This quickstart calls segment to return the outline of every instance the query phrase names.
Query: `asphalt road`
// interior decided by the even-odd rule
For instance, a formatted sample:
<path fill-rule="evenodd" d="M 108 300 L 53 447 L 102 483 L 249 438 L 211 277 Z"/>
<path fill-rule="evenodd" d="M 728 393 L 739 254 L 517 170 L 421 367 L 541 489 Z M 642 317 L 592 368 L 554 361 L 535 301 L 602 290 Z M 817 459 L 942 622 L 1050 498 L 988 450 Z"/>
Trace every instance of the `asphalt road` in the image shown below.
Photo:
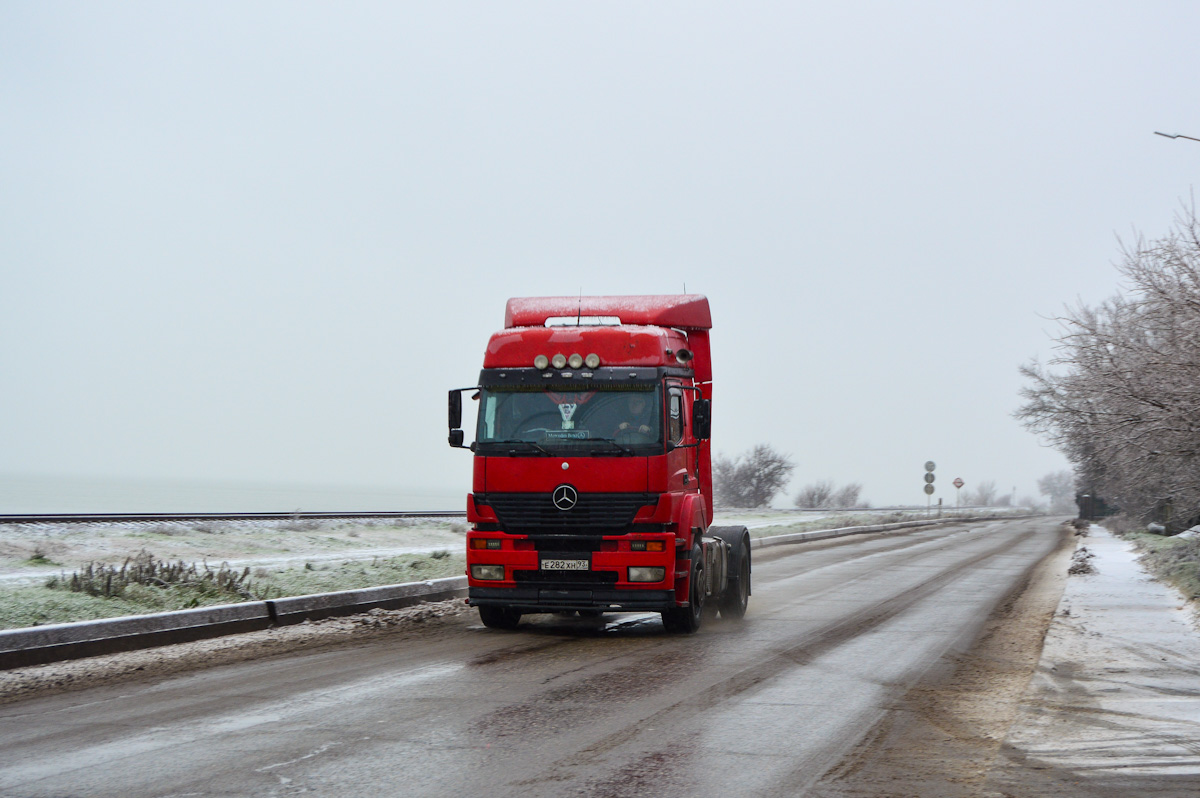
<path fill-rule="evenodd" d="M 22 701 L 0 707 L 0 796 L 20 796 L 430 795 L 561 796 L 804 795 L 870 733 L 911 688 L 952 663 L 971 646 L 987 619 L 1059 545 L 1061 531 L 1052 520 L 1034 519 L 900 531 L 759 551 L 754 564 L 753 594 L 745 622 L 708 621 L 696 636 L 666 635 L 656 615 L 609 615 L 597 620 L 536 615 L 513 633 L 486 630 L 471 613 L 451 622 L 436 635 L 400 644 L 385 638 L 372 643 L 200 670 L 193 673 Z"/>

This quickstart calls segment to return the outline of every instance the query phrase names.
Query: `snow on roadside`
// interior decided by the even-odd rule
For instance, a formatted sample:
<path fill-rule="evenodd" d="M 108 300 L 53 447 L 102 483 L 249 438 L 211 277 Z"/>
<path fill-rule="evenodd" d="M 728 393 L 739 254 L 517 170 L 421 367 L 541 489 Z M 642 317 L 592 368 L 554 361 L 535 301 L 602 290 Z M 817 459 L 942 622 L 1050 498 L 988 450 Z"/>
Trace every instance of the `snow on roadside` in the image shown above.
<path fill-rule="evenodd" d="M 1071 576 L 1047 635 L 1041 659 L 1006 742 L 1024 768 L 1079 780 L 1073 783 L 1157 780 L 1166 789 L 1177 789 L 1181 779 L 1200 787 L 1200 637 L 1190 610 L 1176 590 L 1151 579 L 1138 563 L 1133 545 L 1094 525 L 1085 541 L 1089 557 L 1082 558 L 1094 572 Z"/>

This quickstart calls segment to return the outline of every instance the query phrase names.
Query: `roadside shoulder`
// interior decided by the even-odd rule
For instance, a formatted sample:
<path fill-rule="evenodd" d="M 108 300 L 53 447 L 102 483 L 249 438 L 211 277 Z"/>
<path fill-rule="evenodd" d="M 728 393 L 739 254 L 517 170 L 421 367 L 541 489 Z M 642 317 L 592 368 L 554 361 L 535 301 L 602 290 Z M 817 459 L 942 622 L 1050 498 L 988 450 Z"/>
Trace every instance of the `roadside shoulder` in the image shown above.
<path fill-rule="evenodd" d="M 1091 557 L 1085 558 L 1092 572 L 1071 576 L 1045 640 L 1042 655 L 989 783 L 997 795 L 1185 795 L 1200 783 L 1200 695 L 1200 639 L 1185 600 L 1176 590 L 1151 578 L 1138 562 L 1134 546 L 1095 526 L 1083 543 Z"/>

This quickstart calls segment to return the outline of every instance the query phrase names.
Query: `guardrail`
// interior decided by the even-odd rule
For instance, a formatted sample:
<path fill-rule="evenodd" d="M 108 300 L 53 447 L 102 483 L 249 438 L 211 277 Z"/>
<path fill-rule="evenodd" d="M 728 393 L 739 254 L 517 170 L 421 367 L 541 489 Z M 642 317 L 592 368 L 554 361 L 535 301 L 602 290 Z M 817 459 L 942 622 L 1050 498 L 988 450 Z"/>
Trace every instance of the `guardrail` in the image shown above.
<path fill-rule="evenodd" d="M 172 612 L 40 626 L 0 631 L 0 670 L 185 642 L 364 612 L 374 609 L 396 609 L 421 603 L 466 597 L 468 589 L 465 575 L 413 583 L 191 609 Z M 1016 520 L 1035 516 L 994 516 L 908 521 L 886 524 L 811 531 L 752 539 L 751 548 L 756 549 L 852 535 L 916 527 L 998 520 Z"/>

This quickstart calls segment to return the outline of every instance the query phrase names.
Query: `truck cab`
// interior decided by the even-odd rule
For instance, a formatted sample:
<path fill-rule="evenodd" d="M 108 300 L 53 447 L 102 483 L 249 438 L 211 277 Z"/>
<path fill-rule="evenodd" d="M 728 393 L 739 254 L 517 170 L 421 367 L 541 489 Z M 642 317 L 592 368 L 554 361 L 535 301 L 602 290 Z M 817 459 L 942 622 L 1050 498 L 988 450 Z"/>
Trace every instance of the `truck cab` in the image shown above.
<path fill-rule="evenodd" d="M 660 612 L 669 631 L 698 630 L 706 604 L 728 617 L 742 617 L 749 597 L 750 542 L 744 527 L 712 529 L 710 312 L 707 298 L 697 295 L 669 296 L 527 298 L 508 300 L 504 328 L 490 337 L 477 385 L 449 392 L 450 444 L 474 451 L 473 486 L 467 500 L 468 599 L 489 628 L 515 628 L 523 614 L 543 612 Z M 465 391 L 476 403 L 475 440 L 466 446 L 461 423 Z"/>

